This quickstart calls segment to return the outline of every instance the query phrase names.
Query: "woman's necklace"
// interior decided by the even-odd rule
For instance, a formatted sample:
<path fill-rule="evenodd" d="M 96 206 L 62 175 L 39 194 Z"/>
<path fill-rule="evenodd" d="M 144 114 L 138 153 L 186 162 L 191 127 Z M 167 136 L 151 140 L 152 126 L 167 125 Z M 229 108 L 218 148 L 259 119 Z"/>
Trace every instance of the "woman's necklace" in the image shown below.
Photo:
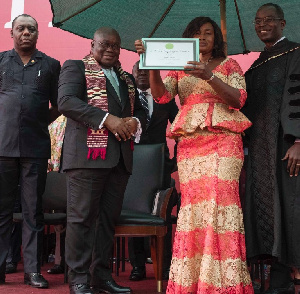
<path fill-rule="evenodd" d="M 204 62 L 200 60 L 200 62 L 204 63 L 205 67 L 213 58 L 213 56 L 211 56 L 208 60 L 204 61 Z"/>

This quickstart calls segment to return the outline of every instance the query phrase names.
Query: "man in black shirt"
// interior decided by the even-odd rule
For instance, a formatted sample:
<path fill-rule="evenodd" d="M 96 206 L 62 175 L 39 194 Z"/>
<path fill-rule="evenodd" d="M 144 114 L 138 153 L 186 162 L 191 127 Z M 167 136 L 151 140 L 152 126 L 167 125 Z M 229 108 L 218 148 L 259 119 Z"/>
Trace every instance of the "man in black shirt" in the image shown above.
<path fill-rule="evenodd" d="M 20 183 L 22 211 L 24 216 L 22 238 L 24 265 L 24 283 L 39 288 L 48 288 L 48 283 L 40 273 L 40 264 L 42 239 L 44 226 L 43 224 L 42 195 L 44 191 L 47 172 L 47 162 L 50 155 L 50 139 L 47 125 L 58 116 L 57 106 L 57 86 L 60 69 L 60 62 L 35 49 L 38 37 L 38 25 L 35 19 L 28 15 L 24 14 L 15 18 L 12 24 L 11 36 L 14 41 L 14 49 L 0 53 L 0 284 L 5 282 L 5 269 L 6 261 L 12 229 L 12 222 L 13 210 L 19 183 Z M 52 106 L 49 111 L 49 100 Z"/>

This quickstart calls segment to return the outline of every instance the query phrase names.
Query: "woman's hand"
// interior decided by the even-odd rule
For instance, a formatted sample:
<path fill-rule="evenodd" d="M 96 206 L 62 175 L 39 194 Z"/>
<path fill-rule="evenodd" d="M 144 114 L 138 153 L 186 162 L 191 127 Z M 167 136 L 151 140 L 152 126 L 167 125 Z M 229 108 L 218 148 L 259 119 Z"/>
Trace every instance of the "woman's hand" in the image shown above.
<path fill-rule="evenodd" d="M 143 53 L 145 53 L 145 48 L 143 43 L 142 40 L 136 40 L 134 44 L 137 52 L 139 55 Z"/>
<path fill-rule="evenodd" d="M 165 87 L 161 78 L 159 70 L 149 70 L 149 78 L 151 90 L 151 95 L 152 93 L 153 98 L 157 98 L 163 96 L 163 95 L 165 91 Z M 136 40 L 134 44 L 138 54 L 141 55 L 139 54 L 145 53 L 145 48 L 143 43 L 142 40 Z"/>
<path fill-rule="evenodd" d="M 240 98 L 241 94 L 239 90 L 229 85 L 214 75 L 210 68 L 211 67 L 215 67 L 210 64 L 210 67 L 204 63 L 195 61 L 188 61 L 187 63 L 188 65 L 184 67 L 185 72 L 188 74 L 206 81 L 219 95 L 225 103 L 234 108 L 239 109 L 241 105 L 240 104 Z M 217 63 L 213 64 L 217 66 Z"/>
<path fill-rule="evenodd" d="M 209 80 L 213 75 L 212 71 L 209 69 L 208 68 L 204 63 L 195 61 L 189 61 L 186 63 L 190 65 L 184 66 L 184 69 L 186 73 L 201 79 L 205 80 Z"/>

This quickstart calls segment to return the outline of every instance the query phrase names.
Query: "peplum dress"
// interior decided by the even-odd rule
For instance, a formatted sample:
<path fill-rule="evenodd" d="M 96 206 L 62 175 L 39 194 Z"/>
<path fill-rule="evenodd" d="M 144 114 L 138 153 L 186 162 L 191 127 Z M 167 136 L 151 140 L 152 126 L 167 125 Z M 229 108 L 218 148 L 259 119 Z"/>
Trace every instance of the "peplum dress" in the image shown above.
<path fill-rule="evenodd" d="M 173 253 L 168 285 L 166 293 L 193 293 L 202 294 L 225 293 L 253 293 L 251 281 L 246 262 L 245 239 L 242 210 L 239 195 L 239 178 L 244 159 L 242 139 L 241 135 L 245 129 L 251 126 L 251 122 L 238 110 L 227 105 L 206 81 L 192 76 L 182 71 L 170 71 L 164 80 L 166 90 L 163 96 L 156 99 L 158 103 L 167 103 L 178 94 L 181 106 L 167 136 L 178 140 L 177 160 L 181 194 L 181 203 L 173 247 Z M 245 82 L 242 71 L 238 63 L 231 58 L 227 58 L 213 70 L 214 75 L 226 83 L 240 91 L 240 101 L 242 107 L 246 99 Z"/>

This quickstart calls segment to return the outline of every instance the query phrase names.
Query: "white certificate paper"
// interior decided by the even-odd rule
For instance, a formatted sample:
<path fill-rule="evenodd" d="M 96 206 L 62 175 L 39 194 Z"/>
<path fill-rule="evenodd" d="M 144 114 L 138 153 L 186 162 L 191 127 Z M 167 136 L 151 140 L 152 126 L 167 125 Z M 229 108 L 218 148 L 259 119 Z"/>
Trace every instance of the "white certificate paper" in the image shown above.
<path fill-rule="evenodd" d="M 151 69 L 183 69 L 184 66 L 187 65 L 187 61 L 199 61 L 199 39 L 188 38 L 174 39 L 153 39 L 147 38 L 149 39 L 141 39 L 144 43 L 145 48 L 146 52 L 142 56 L 140 66 L 140 68 Z"/>

